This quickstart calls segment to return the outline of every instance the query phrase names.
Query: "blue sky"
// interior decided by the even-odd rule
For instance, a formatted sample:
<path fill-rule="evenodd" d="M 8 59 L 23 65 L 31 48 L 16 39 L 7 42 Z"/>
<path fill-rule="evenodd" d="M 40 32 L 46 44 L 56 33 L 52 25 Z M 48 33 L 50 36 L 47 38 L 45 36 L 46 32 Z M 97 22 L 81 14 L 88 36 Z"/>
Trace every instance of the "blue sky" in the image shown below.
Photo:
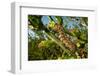
<path fill-rule="evenodd" d="M 76 26 L 74 25 L 78 26 L 79 24 L 79 22 L 74 21 L 70 21 L 67 16 L 62 16 L 63 20 L 63 23 L 65 26 L 66 24 L 68 29 L 73 28 Z M 47 16 L 43 16 L 42 19 L 43 24 L 45 25 L 49 23 L 50 21 Z M 54 16 L 51 16 L 56 23 L 57 23 L 57 21 Z M 79 18 L 78 16 L 77 18 Z"/>

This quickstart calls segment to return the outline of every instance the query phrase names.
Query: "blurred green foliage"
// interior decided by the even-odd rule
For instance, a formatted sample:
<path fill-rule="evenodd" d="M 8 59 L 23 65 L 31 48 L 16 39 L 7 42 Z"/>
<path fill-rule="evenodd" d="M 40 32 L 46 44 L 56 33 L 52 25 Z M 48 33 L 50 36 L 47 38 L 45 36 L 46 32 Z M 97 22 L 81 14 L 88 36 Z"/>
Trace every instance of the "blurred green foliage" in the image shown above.
<path fill-rule="evenodd" d="M 79 17 L 63 16 L 50 16 L 34 15 L 28 15 L 28 60 L 44 60 L 61 59 L 78 59 L 87 58 L 88 56 L 88 18 L 86 17 Z"/>

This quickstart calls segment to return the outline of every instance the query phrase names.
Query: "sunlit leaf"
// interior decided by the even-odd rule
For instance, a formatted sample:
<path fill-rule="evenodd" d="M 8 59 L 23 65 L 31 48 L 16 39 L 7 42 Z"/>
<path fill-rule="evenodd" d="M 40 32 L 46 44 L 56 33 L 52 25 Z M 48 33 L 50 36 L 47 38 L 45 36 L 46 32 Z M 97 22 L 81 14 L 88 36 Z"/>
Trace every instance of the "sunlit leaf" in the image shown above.
<path fill-rule="evenodd" d="M 61 17 L 59 16 L 55 16 L 55 17 L 58 22 L 58 24 L 61 24 L 62 26 L 63 21 Z"/>

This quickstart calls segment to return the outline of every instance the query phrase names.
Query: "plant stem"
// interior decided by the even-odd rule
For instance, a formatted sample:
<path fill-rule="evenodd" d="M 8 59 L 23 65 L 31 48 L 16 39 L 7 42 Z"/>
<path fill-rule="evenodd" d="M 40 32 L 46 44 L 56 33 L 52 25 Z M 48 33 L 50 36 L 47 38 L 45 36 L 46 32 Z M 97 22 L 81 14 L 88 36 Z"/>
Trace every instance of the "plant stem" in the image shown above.
<path fill-rule="evenodd" d="M 54 35 L 50 33 L 44 32 L 48 37 L 58 45 L 61 47 L 64 52 L 69 53 L 69 51 L 64 47 L 62 42 L 57 39 Z"/>

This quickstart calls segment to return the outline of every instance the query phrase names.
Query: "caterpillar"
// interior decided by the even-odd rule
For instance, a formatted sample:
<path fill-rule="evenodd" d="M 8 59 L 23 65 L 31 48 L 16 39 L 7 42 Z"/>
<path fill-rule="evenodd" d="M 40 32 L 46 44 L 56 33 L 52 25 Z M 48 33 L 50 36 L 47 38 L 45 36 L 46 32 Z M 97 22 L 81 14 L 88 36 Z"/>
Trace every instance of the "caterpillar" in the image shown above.
<path fill-rule="evenodd" d="M 57 24 L 54 24 L 51 28 L 52 31 L 53 29 L 54 33 L 55 31 L 57 36 L 56 37 L 64 44 L 66 48 L 68 48 L 71 52 L 73 54 L 78 58 L 86 58 L 87 56 L 86 57 L 86 52 L 84 52 L 82 48 L 77 49 L 79 48 L 77 48 L 77 44 L 73 43 L 70 38 L 69 35 L 65 34 L 64 29 L 62 25 L 55 23 Z M 78 50 L 80 51 L 77 51 Z"/>
<path fill-rule="evenodd" d="M 68 38 L 70 37 L 66 37 L 68 36 L 64 33 L 63 28 L 63 26 L 58 24 L 55 24 L 54 28 L 53 26 L 53 30 L 57 33 L 58 33 L 58 39 L 63 42 L 64 45 L 71 50 L 75 50 L 76 46 L 77 45 L 73 44 L 73 42 Z"/>

